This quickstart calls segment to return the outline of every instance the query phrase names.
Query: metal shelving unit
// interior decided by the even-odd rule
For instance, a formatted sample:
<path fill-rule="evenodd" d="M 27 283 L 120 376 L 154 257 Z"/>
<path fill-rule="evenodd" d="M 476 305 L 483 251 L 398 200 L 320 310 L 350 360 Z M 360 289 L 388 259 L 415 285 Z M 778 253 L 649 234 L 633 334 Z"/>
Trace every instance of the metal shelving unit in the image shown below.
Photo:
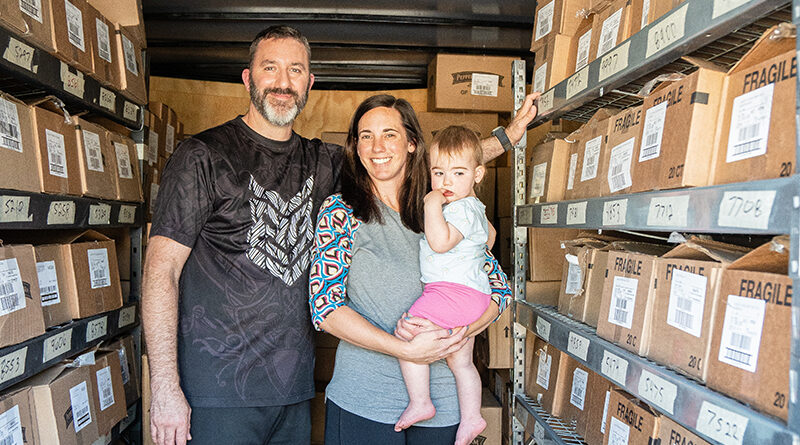
<path fill-rule="evenodd" d="M 530 331 L 653 406 L 657 410 L 713 443 L 718 442 L 697 431 L 696 424 L 702 403 L 710 403 L 748 420 L 742 443 L 797 444 L 800 439 L 800 317 L 793 317 L 792 348 L 789 424 L 766 415 L 651 361 L 631 353 L 597 336 L 592 328 L 560 314 L 554 308 L 526 303 L 524 283 L 527 260 L 527 227 L 549 228 L 564 227 L 585 229 L 758 235 L 791 234 L 790 275 L 796 287 L 800 284 L 800 175 L 761 181 L 538 204 L 525 204 L 524 150 L 517 149 L 514 189 L 514 287 L 515 292 L 514 393 L 514 444 L 523 444 L 525 433 L 537 444 L 568 444 L 583 443 L 570 426 L 550 415 L 524 394 L 525 334 Z M 587 121 L 598 108 L 610 106 L 624 108 L 642 103 L 636 93 L 647 81 L 664 72 L 689 72 L 693 67 L 677 59 L 685 55 L 693 55 L 730 68 L 769 27 L 785 20 L 800 24 L 800 0 L 686 0 L 679 6 L 577 73 L 545 92 L 540 101 L 540 115 L 531 126 L 557 118 Z M 656 399 L 639 382 L 648 379 L 674 392 L 674 398 Z M 675 37 L 664 40 L 656 39 L 668 26 Z M 587 347 L 586 353 L 570 347 L 570 340 Z M 800 302 L 793 303 L 794 314 L 800 312 Z M 797 101 L 800 122 L 800 86 Z"/>
<path fill-rule="evenodd" d="M 0 189 L 0 230 L 76 229 L 124 227 L 141 227 L 144 220 L 144 209 L 142 204 L 63 195 L 55 195 Z"/>

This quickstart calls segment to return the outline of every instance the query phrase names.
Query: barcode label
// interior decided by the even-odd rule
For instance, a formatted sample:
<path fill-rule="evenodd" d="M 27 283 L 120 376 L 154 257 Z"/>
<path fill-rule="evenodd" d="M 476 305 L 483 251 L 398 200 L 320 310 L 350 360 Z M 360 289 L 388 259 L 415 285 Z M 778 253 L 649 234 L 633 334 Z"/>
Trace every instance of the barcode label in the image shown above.
<path fill-rule="evenodd" d="M 572 387 L 570 398 L 570 403 L 576 407 L 583 411 L 584 407 L 588 377 L 588 373 L 584 370 L 576 367 L 573 373 Z"/>
<path fill-rule="evenodd" d="M 623 8 L 620 8 L 610 16 L 603 22 L 597 56 L 596 58 L 599 58 L 612 49 L 617 43 L 617 39 L 623 11 Z"/>
<path fill-rule="evenodd" d="M 609 322 L 629 329 L 632 327 L 633 315 L 638 285 L 638 279 L 620 276 L 614 276 L 611 301 L 609 312 Z"/>
<path fill-rule="evenodd" d="M 99 135 L 93 132 L 86 130 L 82 130 L 87 166 L 88 170 L 99 172 L 104 172 L 101 150 L 101 145 Z"/>
<path fill-rule="evenodd" d="M 535 198 L 544 196 L 544 190 L 546 182 L 547 162 L 538 164 L 533 167 L 532 181 L 531 186 L 531 198 Z"/>
<path fill-rule="evenodd" d="M 99 18 L 96 18 L 96 27 L 98 46 L 97 48 L 99 57 L 109 63 L 112 63 L 111 57 L 109 29 L 107 24 Z"/>
<path fill-rule="evenodd" d="M 77 433 L 92 422 L 87 385 L 86 381 L 83 381 L 70 389 L 70 400 L 74 426 L 76 434 Z"/>
<path fill-rule="evenodd" d="M 47 306 L 60 303 L 60 296 L 59 292 L 56 267 L 54 261 L 36 262 L 38 279 L 40 290 L 42 306 Z"/>
<path fill-rule="evenodd" d="M 609 436 L 608 445 L 628 445 L 629 441 L 630 433 L 630 427 L 615 417 L 612 416 L 610 420 L 610 426 L 608 432 Z"/>
<path fill-rule="evenodd" d="M 661 148 L 665 120 L 668 102 L 665 101 L 647 110 L 646 115 L 643 132 L 643 142 L 639 157 L 639 162 L 642 162 L 659 157 Z"/>
<path fill-rule="evenodd" d="M 98 249 L 89 249 L 87 252 L 90 275 L 91 287 L 93 289 L 105 287 L 109 287 L 111 285 L 110 280 L 110 273 L 108 257 L 108 253 L 106 248 L 102 248 Z"/>
<path fill-rule="evenodd" d="M 128 383 L 130 379 L 130 373 L 128 361 L 127 359 L 125 347 L 121 346 L 118 350 L 119 362 L 120 360 L 122 379 L 123 385 Z"/>
<path fill-rule="evenodd" d="M 667 323 L 696 337 L 700 338 L 702 331 L 702 323 L 706 293 L 707 277 L 673 268 L 668 307 Z"/>
<path fill-rule="evenodd" d="M 769 132 L 774 88 L 774 84 L 770 84 L 734 98 L 731 114 L 731 120 L 726 160 L 729 163 L 766 154 Z"/>
<path fill-rule="evenodd" d="M 63 135 L 49 129 L 45 129 L 46 141 L 48 153 L 49 174 L 63 178 L 67 178 L 68 176 L 66 161 L 65 140 Z"/>
<path fill-rule="evenodd" d="M 549 355 L 542 351 L 539 354 L 539 360 L 537 372 L 537 377 L 536 381 L 538 385 L 548 391 L 549 386 L 549 382 L 550 374 L 552 363 L 552 356 Z"/>
<path fill-rule="evenodd" d="M 576 295 L 581 289 L 582 280 L 581 269 L 578 263 L 577 257 L 573 255 L 567 254 L 568 266 L 568 274 L 565 289 L 565 294 L 570 295 Z"/>
<path fill-rule="evenodd" d="M 633 137 L 611 149 L 609 166 L 608 179 L 609 188 L 612 193 L 629 187 L 633 184 L 630 172 L 631 163 L 635 142 L 635 137 Z"/>
<path fill-rule="evenodd" d="M 170 154 L 172 154 L 174 150 L 175 142 L 175 129 L 171 124 L 167 124 L 166 128 L 165 145 L 165 151 Z M 473 80 L 474 83 L 474 77 Z"/>
<path fill-rule="evenodd" d="M 756 371 L 763 327 L 766 304 L 765 300 L 747 298 L 735 295 L 729 295 L 725 310 L 723 329 L 718 360 L 722 362 L 754 373 Z"/>
<path fill-rule="evenodd" d="M 574 153 L 570 155 L 570 162 L 566 190 L 573 190 L 574 186 L 574 181 L 577 168 L 578 153 Z"/>
<path fill-rule="evenodd" d="M 546 82 L 547 66 L 549 65 L 545 62 L 536 69 L 534 76 L 534 83 L 533 90 L 536 92 L 544 92 L 546 88 Z"/>
<path fill-rule="evenodd" d="M 476 73 L 472 73 L 470 94 L 474 96 L 494 97 L 498 97 L 499 80 L 499 76 L 494 74 Z"/>
<path fill-rule="evenodd" d="M 19 410 L 19 405 L 14 405 L 12 408 L 0 414 L 0 445 L 22 445 L 24 444 L 21 421 Z"/>
<path fill-rule="evenodd" d="M 555 4 L 555 1 L 553 0 L 539 10 L 536 23 L 536 31 L 535 40 L 537 41 L 550 33 L 552 29 Z"/>
<path fill-rule="evenodd" d="M 41 0 L 19 0 L 19 6 L 21 11 L 26 14 L 30 16 L 36 20 L 40 23 L 43 23 L 42 7 Z"/>
<path fill-rule="evenodd" d="M 603 136 L 599 136 L 586 142 L 585 146 L 581 178 L 581 182 L 595 178 L 597 175 L 600 153 Z"/>
<path fill-rule="evenodd" d="M 150 166 L 158 162 L 158 148 L 159 134 L 151 128 L 149 131 L 148 143 L 147 148 L 147 161 Z"/>
<path fill-rule="evenodd" d="M 126 69 L 130 72 L 135 76 L 138 76 L 138 68 L 136 56 L 134 47 L 132 42 L 122 33 L 121 38 L 123 45 L 123 53 L 125 65 Z"/>
<path fill-rule="evenodd" d="M 576 72 L 584 67 L 588 64 L 592 31 L 590 28 L 586 33 L 585 33 L 579 38 L 575 70 Z"/>
<path fill-rule="evenodd" d="M 159 190 L 159 184 L 152 183 L 150 189 L 150 202 L 149 209 L 151 214 L 155 212 L 155 207 L 158 194 Z"/>
<path fill-rule="evenodd" d="M 128 145 L 116 142 L 114 144 L 116 155 L 118 171 L 118 177 L 125 179 L 133 179 L 129 150 Z"/>
<path fill-rule="evenodd" d="M 10 149 L 22 153 L 23 151 L 19 118 L 16 104 L 0 97 L 0 147 Z"/>
<path fill-rule="evenodd" d="M 110 365 L 97 371 L 96 376 L 101 411 L 104 411 L 115 403 L 113 391 L 111 372 Z"/>
<path fill-rule="evenodd" d="M 64 0 L 65 4 L 68 35 L 68 40 L 77 48 L 85 52 L 84 36 L 82 12 L 79 8 L 75 6 L 68 0 Z"/>
<path fill-rule="evenodd" d="M 17 260 L 15 257 L 10 259 L 0 260 L 0 317 L 25 308 L 26 306 L 24 288 Z"/>

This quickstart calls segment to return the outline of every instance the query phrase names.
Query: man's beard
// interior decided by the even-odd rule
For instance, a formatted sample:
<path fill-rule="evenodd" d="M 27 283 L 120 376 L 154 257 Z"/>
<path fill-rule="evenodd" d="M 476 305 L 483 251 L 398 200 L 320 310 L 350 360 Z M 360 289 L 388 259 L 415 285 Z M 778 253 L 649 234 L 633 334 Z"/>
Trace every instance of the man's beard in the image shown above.
<path fill-rule="evenodd" d="M 291 125 L 302 110 L 306 104 L 308 96 L 308 88 L 302 96 L 295 91 L 289 88 L 284 89 L 278 88 L 266 89 L 260 92 L 251 77 L 249 82 L 250 90 L 250 98 L 257 110 L 267 121 L 276 126 L 282 127 Z M 266 96 L 270 93 L 292 95 L 294 99 L 292 106 L 270 103 L 269 98 Z"/>

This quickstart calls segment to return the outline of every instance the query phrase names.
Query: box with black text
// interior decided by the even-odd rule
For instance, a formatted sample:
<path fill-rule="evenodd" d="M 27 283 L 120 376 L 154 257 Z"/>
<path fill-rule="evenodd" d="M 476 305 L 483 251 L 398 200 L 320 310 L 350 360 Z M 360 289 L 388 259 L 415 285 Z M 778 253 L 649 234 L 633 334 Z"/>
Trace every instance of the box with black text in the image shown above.
<path fill-rule="evenodd" d="M 75 126 L 74 135 L 78 149 L 78 161 L 82 195 L 104 199 L 114 200 L 117 196 L 116 182 L 114 177 L 116 173 L 116 167 L 113 163 L 112 146 L 108 131 L 101 126 L 90 122 L 78 117 L 73 117 L 73 122 Z"/>
<path fill-rule="evenodd" d="M 569 159 L 570 145 L 565 139 L 554 139 L 545 142 L 529 150 L 527 166 L 528 170 L 527 175 L 530 185 L 527 199 L 529 203 L 556 202 L 564 199 L 564 187 Z M 503 193 L 504 189 L 498 187 L 498 193 Z"/>
<path fill-rule="evenodd" d="M 588 11 L 590 6 L 588 0 L 552 0 L 537 2 L 534 19 L 534 27 L 532 35 L 531 51 L 535 52 L 543 45 L 550 41 L 554 35 L 564 35 L 570 37 L 574 35 L 578 29 L 583 19 L 583 14 Z"/>
<path fill-rule="evenodd" d="M 111 342 L 102 344 L 100 348 L 102 350 L 115 352 L 118 356 L 120 365 L 120 369 L 125 395 L 125 399 L 129 405 L 132 401 L 138 400 L 141 395 L 141 390 L 140 383 L 142 380 L 139 370 L 138 361 L 138 354 L 135 348 L 133 337 L 129 334 Z"/>
<path fill-rule="evenodd" d="M 16 344 L 44 333 L 45 327 L 42 309 L 38 277 L 33 246 L 28 244 L 0 246 L 0 347 Z"/>
<path fill-rule="evenodd" d="M 534 68 L 533 91 L 538 92 L 544 92 L 550 89 L 571 75 L 573 72 L 570 68 L 570 59 L 575 57 L 571 52 L 570 44 L 571 46 L 572 37 L 565 35 L 554 35 L 542 46 L 536 50 L 536 62 Z"/>
<path fill-rule="evenodd" d="M 127 416 L 127 406 L 119 358 L 117 351 L 103 353 L 95 352 L 95 364 L 88 367 L 91 385 L 94 396 L 92 400 L 97 418 L 97 426 L 100 436 L 110 433 L 113 426 Z"/>
<path fill-rule="evenodd" d="M 23 386 L 19 388 L 5 391 L 6 393 L 0 396 L 0 425 L 2 425 L 2 429 L 0 429 L 0 438 L 9 445 L 37 445 L 43 442 L 39 441 L 36 423 L 36 418 L 34 408 L 31 404 L 32 393 L 30 386 Z"/>
<path fill-rule="evenodd" d="M 519 59 L 509 57 L 437 54 L 428 66 L 428 107 L 430 111 L 453 110 L 503 112 L 507 112 L 513 109 L 512 76 L 512 62 Z"/>
<path fill-rule="evenodd" d="M 81 195 L 81 186 L 78 150 L 74 126 L 66 119 L 64 114 L 54 112 L 42 107 L 50 107 L 48 100 L 37 106 L 33 106 L 32 110 L 34 125 L 36 129 L 36 143 L 39 151 L 40 165 L 40 175 L 44 192 L 56 194 Z"/>
<path fill-rule="evenodd" d="M 91 445 L 99 436 L 96 410 L 92 401 L 95 396 L 88 367 L 68 367 L 66 363 L 60 363 L 34 376 L 25 383 L 32 387 L 33 403 L 36 415 L 37 433 L 41 444 L 78 445 Z"/>
<path fill-rule="evenodd" d="M 604 174 L 607 169 L 608 156 L 606 154 L 608 147 L 606 140 L 609 130 L 609 119 L 613 118 L 617 110 L 610 108 L 600 108 L 587 123 L 578 130 L 574 131 L 567 139 L 570 144 L 570 149 L 564 194 L 564 199 L 592 198 L 607 195 Z"/>
<path fill-rule="evenodd" d="M 529 331 L 526 339 L 526 358 L 525 387 L 526 395 L 536 401 L 549 413 L 555 413 L 555 408 L 560 410 L 559 401 L 555 395 L 559 384 L 559 377 L 560 361 L 567 355 Z"/>
<path fill-rule="evenodd" d="M 654 411 L 646 404 L 640 401 L 635 397 L 622 390 L 615 390 L 610 393 L 608 408 L 608 418 L 605 425 L 604 445 L 629 444 L 653 444 L 658 436 L 661 416 Z"/>
<path fill-rule="evenodd" d="M 37 145 L 36 126 L 33 116 L 31 107 L 4 93 L 0 92 L 0 118 L 0 188 L 27 191 L 38 193 L 42 191 L 41 175 L 40 171 L 41 155 Z"/>
<path fill-rule="evenodd" d="M 87 34 L 89 41 L 92 42 L 91 51 L 94 77 L 104 85 L 109 86 L 117 91 L 121 90 L 120 72 L 118 68 L 118 60 L 120 56 L 115 40 L 115 24 L 109 20 L 91 4 L 87 4 L 86 8 L 86 12 L 88 16 L 87 25 L 88 25 Z"/>
<path fill-rule="evenodd" d="M 88 3 L 84 0 L 52 0 L 53 44 L 56 56 L 68 64 L 76 67 L 86 74 L 93 74 L 92 51 L 93 43 L 90 38 L 90 29 Z M 91 23 L 92 28 L 95 23 Z"/>
<path fill-rule="evenodd" d="M 634 157 L 640 147 L 643 119 L 642 106 L 630 108 L 619 113 L 609 120 L 608 134 L 603 164 L 606 168 L 601 174 L 605 182 L 603 186 L 603 194 L 613 194 L 630 193 L 633 183 L 633 172 L 635 168 Z"/>
<path fill-rule="evenodd" d="M 12 1 L 0 2 L 0 26 L 10 30 L 36 46 L 50 53 L 54 52 L 53 39 L 53 30 L 51 0 L 34 1 L 30 0 Z"/>
<path fill-rule="evenodd" d="M 558 301 L 558 311 L 570 317 L 596 327 L 600 308 L 608 258 L 607 243 L 601 240 L 590 238 L 579 238 L 562 242 L 563 251 L 559 253 L 565 257 L 562 269 L 562 276 Z"/>

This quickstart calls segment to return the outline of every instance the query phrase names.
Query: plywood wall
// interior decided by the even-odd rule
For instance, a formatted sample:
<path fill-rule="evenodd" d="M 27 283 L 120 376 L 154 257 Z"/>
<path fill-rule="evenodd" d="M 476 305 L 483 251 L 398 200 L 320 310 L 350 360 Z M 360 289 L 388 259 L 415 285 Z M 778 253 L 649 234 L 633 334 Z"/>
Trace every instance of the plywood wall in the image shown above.
<path fill-rule="evenodd" d="M 164 103 L 176 111 L 179 118 L 184 124 L 184 133 L 193 134 L 220 124 L 247 111 L 249 103 L 249 97 L 244 85 L 240 84 L 154 77 L 150 77 L 150 100 Z M 380 92 L 360 91 L 325 91 L 312 89 L 306 106 L 294 124 L 295 131 L 301 135 L 311 138 L 320 136 L 323 131 L 346 132 L 351 116 L 357 105 L 366 98 Z M 427 106 L 427 90 L 423 89 L 380 91 L 408 100 L 416 111 L 425 111 Z"/>

